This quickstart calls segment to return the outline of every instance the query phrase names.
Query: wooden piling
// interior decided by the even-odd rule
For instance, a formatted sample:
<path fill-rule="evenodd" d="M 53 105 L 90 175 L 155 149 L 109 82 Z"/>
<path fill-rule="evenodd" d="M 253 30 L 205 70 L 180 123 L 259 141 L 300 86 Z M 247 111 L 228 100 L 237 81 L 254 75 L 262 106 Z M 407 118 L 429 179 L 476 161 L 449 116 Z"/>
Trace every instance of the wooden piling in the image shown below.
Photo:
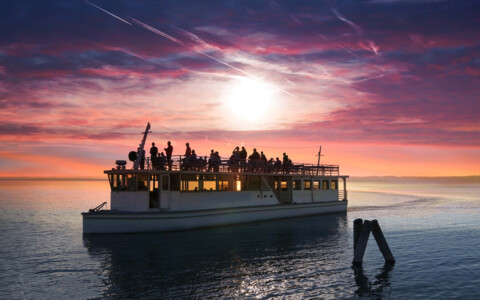
<path fill-rule="evenodd" d="M 377 220 L 372 220 L 371 223 L 371 230 L 374 237 L 384 258 L 387 263 L 395 263 L 395 260 L 392 254 L 388 245 L 381 229 Z"/>
<path fill-rule="evenodd" d="M 355 253 L 359 238 L 362 228 L 363 224 L 363 220 L 359 218 L 354 220 L 353 240 L 353 247 L 354 253 Z"/>
<path fill-rule="evenodd" d="M 363 258 L 366 248 L 371 229 L 371 222 L 367 220 L 365 220 L 362 227 L 358 240 L 357 245 L 354 251 L 354 255 L 353 264 L 362 264 L 363 260 Z"/>

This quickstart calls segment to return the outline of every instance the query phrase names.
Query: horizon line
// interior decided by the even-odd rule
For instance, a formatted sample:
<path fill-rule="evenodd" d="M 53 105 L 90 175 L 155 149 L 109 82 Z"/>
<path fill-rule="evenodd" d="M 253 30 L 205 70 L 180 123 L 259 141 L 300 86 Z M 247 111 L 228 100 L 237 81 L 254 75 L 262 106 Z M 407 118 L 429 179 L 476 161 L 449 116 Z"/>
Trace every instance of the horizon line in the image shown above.
<path fill-rule="evenodd" d="M 108 181 L 108 178 L 92 177 L 47 177 L 9 176 L 0 176 L 0 181 Z M 368 175 L 366 176 L 350 176 L 349 179 L 363 179 L 370 178 L 387 179 L 391 178 L 392 179 L 396 178 L 401 179 L 411 178 L 424 179 L 432 178 L 439 179 L 458 178 L 456 179 L 476 178 L 480 179 L 480 175 L 463 175 L 441 176 L 407 176 L 385 175 Z"/>

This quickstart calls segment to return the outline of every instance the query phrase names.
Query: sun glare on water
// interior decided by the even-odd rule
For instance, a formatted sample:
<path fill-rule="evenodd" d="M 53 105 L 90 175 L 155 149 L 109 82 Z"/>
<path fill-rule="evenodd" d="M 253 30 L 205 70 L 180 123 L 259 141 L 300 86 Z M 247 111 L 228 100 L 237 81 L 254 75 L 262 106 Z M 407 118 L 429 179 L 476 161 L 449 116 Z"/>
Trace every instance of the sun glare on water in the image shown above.
<path fill-rule="evenodd" d="M 241 120 L 248 122 L 267 122 L 269 117 L 269 113 L 272 109 L 272 96 L 275 90 L 260 82 L 246 78 L 238 80 L 228 98 L 228 105 L 233 114 Z"/>

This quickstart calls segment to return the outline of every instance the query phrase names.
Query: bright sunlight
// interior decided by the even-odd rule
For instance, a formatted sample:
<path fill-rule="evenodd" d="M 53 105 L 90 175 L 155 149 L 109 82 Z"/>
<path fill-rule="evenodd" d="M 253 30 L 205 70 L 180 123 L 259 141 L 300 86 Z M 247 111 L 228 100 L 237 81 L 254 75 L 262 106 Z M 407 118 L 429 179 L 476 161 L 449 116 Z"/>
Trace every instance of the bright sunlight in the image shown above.
<path fill-rule="evenodd" d="M 268 118 L 268 113 L 271 108 L 272 97 L 274 90 L 262 83 L 248 78 L 241 78 L 235 85 L 233 90 L 228 98 L 228 107 L 242 120 L 251 122 L 264 121 Z"/>

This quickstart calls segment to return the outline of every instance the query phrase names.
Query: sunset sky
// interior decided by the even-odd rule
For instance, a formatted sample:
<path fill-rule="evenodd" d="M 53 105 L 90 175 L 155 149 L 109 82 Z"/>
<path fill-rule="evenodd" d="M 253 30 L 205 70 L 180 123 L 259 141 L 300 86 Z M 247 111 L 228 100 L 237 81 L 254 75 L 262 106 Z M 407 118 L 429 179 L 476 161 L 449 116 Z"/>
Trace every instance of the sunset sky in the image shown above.
<path fill-rule="evenodd" d="M 206 156 L 213 148 L 227 158 L 235 146 L 245 145 L 250 153 L 254 146 L 273 158 L 287 152 L 294 162 L 316 163 L 318 148 L 322 145 L 322 163 L 339 164 L 342 174 L 354 176 L 385 175 L 408 176 L 449 176 L 480 175 L 480 2 L 428 0 L 308 1 L 138 1 L 79 0 L 75 1 L 1 1 L 0 17 L 0 177 L 86 177 L 103 178 L 103 170 L 113 167 L 116 159 L 127 159 L 128 152 L 137 148 L 147 122 L 152 123 L 152 132 L 147 143 L 156 142 L 161 150 L 171 139 L 175 154 L 183 154 L 187 140 L 198 153 Z"/>

